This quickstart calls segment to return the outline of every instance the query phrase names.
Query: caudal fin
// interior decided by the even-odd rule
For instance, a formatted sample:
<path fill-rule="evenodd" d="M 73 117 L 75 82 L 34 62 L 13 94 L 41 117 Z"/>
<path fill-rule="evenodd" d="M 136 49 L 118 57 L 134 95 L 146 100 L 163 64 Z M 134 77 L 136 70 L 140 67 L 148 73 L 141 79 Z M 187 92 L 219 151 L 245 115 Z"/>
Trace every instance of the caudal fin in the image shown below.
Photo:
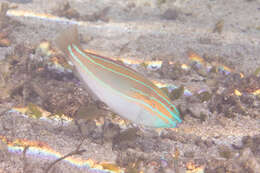
<path fill-rule="evenodd" d="M 70 54 L 69 53 L 68 50 L 68 46 L 73 44 L 77 46 L 81 45 L 80 44 L 78 36 L 78 31 L 76 25 L 73 26 L 65 30 L 60 34 L 56 37 L 55 42 L 59 49 L 66 55 Z"/>

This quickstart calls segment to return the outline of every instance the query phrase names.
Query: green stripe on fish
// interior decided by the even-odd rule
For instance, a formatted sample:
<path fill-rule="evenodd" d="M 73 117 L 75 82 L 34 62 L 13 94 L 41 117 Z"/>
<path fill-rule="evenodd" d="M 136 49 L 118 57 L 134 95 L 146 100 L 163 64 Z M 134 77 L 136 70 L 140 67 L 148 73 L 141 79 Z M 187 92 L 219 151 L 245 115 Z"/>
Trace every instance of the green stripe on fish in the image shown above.
<path fill-rule="evenodd" d="M 165 115 L 160 112 L 156 109 L 155 109 L 148 104 L 142 101 L 131 97 L 121 93 L 115 90 L 112 90 L 116 93 L 122 96 L 123 97 L 124 97 L 135 102 L 140 103 L 154 111 L 158 113 L 169 121 L 171 125 L 167 124 L 166 126 L 169 127 L 175 127 L 176 125 L 177 124 Z M 72 50 L 70 45 L 69 44 L 68 49 L 69 51 L 71 56 L 75 59 L 74 60 L 78 62 L 83 69 L 97 81 L 105 87 L 109 87 L 108 85 L 96 77 L 93 73 L 88 70 L 85 66 L 79 59 L 77 56 L 75 56 Z M 161 126 L 165 126 L 165 124 L 166 123 L 162 124 L 161 119 L 158 119 L 158 124 L 161 124 Z M 88 59 L 93 63 L 96 64 L 92 59 Z M 73 46 L 74 48 L 77 46 Z M 172 126 L 172 124 L 173 124 L 175 125 Z M 76 51 L 78 50 L 76 49 L 75 49 Z"/>

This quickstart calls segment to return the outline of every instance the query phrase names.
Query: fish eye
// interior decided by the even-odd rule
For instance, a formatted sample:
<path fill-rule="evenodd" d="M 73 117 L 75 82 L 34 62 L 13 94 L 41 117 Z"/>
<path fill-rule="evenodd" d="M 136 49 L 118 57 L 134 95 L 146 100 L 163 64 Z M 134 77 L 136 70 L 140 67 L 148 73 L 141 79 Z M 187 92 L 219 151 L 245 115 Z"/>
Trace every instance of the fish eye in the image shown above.
<path fill-rule="evenodd" d="M 175 110 L 173 106 L 171 105 L 170 107 L 171 111 L 174 111 Z"/>
<path fill-rule="evenodd" d="M 180 113 L 177 111 L 177 107 L 176 109 L 175 107 L 171 105 L 170 108 L 170 109 L 173 113 L 178 115 Z"/>

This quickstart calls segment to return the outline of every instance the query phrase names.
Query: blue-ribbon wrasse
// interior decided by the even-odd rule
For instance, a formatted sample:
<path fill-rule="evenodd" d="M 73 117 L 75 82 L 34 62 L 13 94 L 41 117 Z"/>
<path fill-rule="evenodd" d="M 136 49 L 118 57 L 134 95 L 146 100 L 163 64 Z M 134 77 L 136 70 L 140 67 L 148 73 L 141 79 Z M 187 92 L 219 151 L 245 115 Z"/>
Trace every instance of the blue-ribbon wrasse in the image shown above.
<path fill-rule="evenodd" d="M 181 122 L 178 111 L 164 92 L 161 90 L 145 77 L 134 70 L 111 59 L 92 53 L 85 52 L 81 47 L 79 43 L 77 28 L 73 27 L 66 30 L 56 38 L 55 42 L 59 48 L 73 64 L 79 77 L 86 85 L 97 97 L 111 108 L 115 113 L 138 124 L 141 124 L 147 126 L 161 128 L 169 128 L 176 127 L 177 124 Z"/>

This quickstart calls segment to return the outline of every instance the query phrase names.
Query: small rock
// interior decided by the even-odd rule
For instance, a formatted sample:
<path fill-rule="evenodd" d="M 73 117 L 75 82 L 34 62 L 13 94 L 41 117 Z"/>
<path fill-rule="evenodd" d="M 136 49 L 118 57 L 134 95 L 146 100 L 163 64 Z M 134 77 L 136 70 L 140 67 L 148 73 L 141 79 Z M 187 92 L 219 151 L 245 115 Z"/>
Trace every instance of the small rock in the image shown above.
<path fill-rule="evenodd" d="M 226 172 L 229 172 L 234 173 L 232 172 L 237 173 L 244 173 L 245 171 L 244 172 L 242 167 L 241 169 L 241 167 L 237 161 L 238 160 L 233 159 L 235 160 L 233 160 L 226 165 L 225 168 Z"/>
<path fill-rule="evenodd" d="M 102 129 L 100 128 L 96 128 L 91 134 L 90 136 L 95 143 L 99 144 L 103 144 L 104 140 L 103 142 L 103 136 Z"/>
<path fill-rule="evenodd" d="M 174 132 L 169 132 L 169 133 L 161 135 L 162 138 L 167 138 L 173 141 L 178 141 L 182 143 L 187 144 L 189 142 L 190 142 L 188 138 L 182 135 L 177 134 Z"/>
<path fill-rule="evenodd" d="M 11 41 L 9 39 L 5 38 L 4 38 L 0 40 L 0 47 L 9 47 L 11 45 Z"/>
<path fill-rule="evenodd" d="M 3 20 L 7 18 L 5 18 L 7 13 L 7 12 L 9 8 L 9 4 L 4 2 L 5 3 L 0 3 L 0 19 Z"/>
<path fill-rule="evenodd" d="M 8 148 L 7 144 L 3 142 L 0 140 L 0 161 L 2 161 L 6 160 L 6 157 L 9 156 L 8 152 Z"/>
<path fill-rule="evenodd" d="M 219 152 L 220 156 L 224 158 L 229 159 L 233 157 L 233 153 L 231 149 L 227 146 L 220 146 L 219 148 Z"/>
<path fill-rule="evenodd" d="M 110 7 L 105 7 L 105 8 L 99 11 L 92 14 L 88 14 L 81 17 L 82 20 L 94 22 L 95 21 L 100 20 L 104 22 L 108 22 L 109 21 L 109 17 L 108 19 L 107 15 L 110 9 Z"/>
<path fill-rule="evenodd" d="M 79 13 L 76 9 L 72 8 L 70 8 L 66 11 L 65 16 L 70 19 L 73 18 L 79 18 L 80 14 Z"/>
<path fill-rule="evenodd" d="M 87 21 L 94 22 L 98 20 L 98 16 L 95 12 L 94 14 L 92 14 L 81 16 L 81 18 L 83 21 Z"/>
<path fill-rule="evenodd" d="M 217 32 L 217 33 L 221 34 L 223 29 L 224 24 L 224 20 L 222 19 L 220 19 L 215 25 L 214 30 L 213 28 L 213 33 Z"/>
<path fill-rule="evenodd" d="M 212 44 L 212 39 L 210 38 L 205 37 L 201 37 L 200 39 L 199 37 L 199 43 L 204 44 Z"/>
<path fill-rule="evenodd" d="M 197 137 L 195 140 L 195 145 L 196 145 L 203 149 L 206 149 L 207 147 L 204 142 L 200 137 Z"/>
<path fill-rule="evenodd" d="M 82 39 L 80 41 L 84 43 L 88 43 L 94 39 L 93 36 L 86 34 L 82 35 L 80 38 Z"/>
<path fill-rule="evenodd" d="M 245 94 L 243 94 L 240 98 L 241 102 L 243 102 L 243 103 L 248 105 L 246 106 L 252 107 L 254 105 L 254 101 L 255 101 L 253 97 L 253 96 Z"/>
<path fill-rule="evenodd" d="M 10 19 L 7 15 L 6 17 L 6 13 L 9 8 L 8 6 L 2 5 L 7 3 L 0 3 L 0 30 L 1 30 L 8 27 L 8 26 L 12 26 L 11 25 L 16 23 L 12 20 L 10 20 Z M 6 8 L 8 9 L 5 9 Z"/>
<path fill-rule="evenodd" d="M 199 80 L 204 80 L 204 78 L 208 76 L 208 72 L 207 69 L 203 68 L 197 68 L 199 69 L 195 69 L 195 70 L 199 76 L 200 75 L 202 78 Z"/>
<path fill-rule="evenodd" d="M 102 117 L 106 115 L 107 112 L 104 110 L 99 108 L 97 104 L 95 103 L 87 103 L 89 104 L 80 106 L 74 116 L 77 119 L 94 120 Z"/>
<path fill-rule="evenodd" d="M 213 146 L 214 145 L 214 141 L 211 141 L 208 140 L 204 141 L 205 145 L 209 148 Z"/>
<path fill-rule="evenodd" d="M 70 19 L 73 18 L 79 18 L 80 16 L 79 12 L 75 9 L 70 6 L 69 2 L 66 2 L 62 4 L 58 4 L 58 5 L 53 11 L 53 13 L 57 15 L 62 17 L 66 17 Z"/>
<path fill-rule="evenodd" d="M 257 135 L 253 137 L 247 136 L 246 136 L 242 138 L 243 148 L 250 148 L 254 154 L 255 156 L 259 157 L 260 155 L 260 135 Z"/>
<path fill-rule="evenodd" d="M 193 158 L 194 156 L 194 152 L 192 151 L 188 151 L 184 153 L 184 156 L 189 158 Z"/>
<path fill-rule="evenodd" d="M 133 2 L 127 2 L 127 7 L 128 9 L 132 9 L 136 7 L 136 4 Z"/>
<path fill-rule="evenodd" d="M 176 20 L 179 15 L 179 12 L 175 9 L 169 9 L 165 11 L 161 16 L 161 18 L 168 20 Z"/>
<path fill-rule="evenodd" d="M 3 79 L 6 79 L 7 75 L 8 77 L 11 71 L 11 66 L 8 62 L 4 61 L 0 61 L 0 74 L 2 78 L 3 76 Z M 0 85 L 1 87 L 1 83 Z"/>
<path fill-rule="evenodd" d="M 206 102 L 210 100 L 212 96 L 212 94 L 211 93 L 207 91 L 204 91 L 200 93 L 199 92 L 198 97 L 201 101 L 202 102 Z"/>
<path fill-rule="evenodd" d="M 97 127 L 95 122 L 91 120 L 87 120 L 82 119 L 78 120 L 77 121 L 77 125 L 78 125 L 81 132 L 83 136 L 88 136 L 92 135 Z"/>
<path fill-rule="evenodd" d="M 109 21 L 109 18 L 107 16 L 110 10 L 110 7 L 105 7 L 105 8 L 98 12 L 98 19 L 102 21 L 107 22 Z"/>
<path fill-rule="evenodd" d="M 202 109 L 202 104 L 193 104 L 191 105 L 190 103 L 188 110 L 187 108 L 187 112 L 191 117 L 201 120 L 201 122 L 205 121 L 205 120 L 207 117 L 207 113 L 205 109 Z"/>
<path fill-rule="evenodd" d="M 184 95 L 184 87 L 182 84 L 180 87 L 175 89 L 171 92 L 170 92 L 169 96 L 171 100 L 175 100 L 180 98 L 180 97 Z"/>
<path fill-rule="evenodd" d="M 149 152 L 158 151 L 158 141 L 152 138 L 143 138 L 141 139 L 140 139 L 138 143 L 139 143 L 139 145 L 140 149 L 144 152 L 148 152 L 147 153 Z"/>
<path fill-rule="evenodd" d="M 173 173 L 175 171 L 169 168 L 167 168 L 163 171 L 166 173 Z"/>
<path fill-rule="evenodd" d="M 242 143 L 244 148 L 248 147 L 252 147 L 253 145 L 253 139 L 249 136 L 244 136 L 242 139 Z"/>
<path fill-rule="evenodd" d="M 105 123 L 103 127 L 103 136 L 105 141 L 112 141 L 112 140 L 115 136 L 119 135 L 120 131 L 120 129 L 119 125 L 111 123 L 110 121 L 109 123 Z"/>
<path fill-rule="evenodd" d="M 167 152 L 171 150 L 171 145 L 169 143 L 165 143 L 162 141 L 163 142 L 159 142 L 158 145 L 158 151 L 163 152 Z"/>
<path fill-rule="evenodd" d="M 128 148 L 134 148 L 136 147 L 136 143 L 138 138 L 138 133 L 137 135 L 138 129 L 136 128 L 132 128 L 128 129 L 120 133 L 116 136 L 113 139 L 113 144 L 112 148 L 115 149 L 124 150 Z"/>
<path fill-rule="evenodd" d="M 181 64 L 180 62 L 176 62 L 173 67 L 169 67 L 171 68 L 170 71 L 169 71 L 167 76 L 169 76 L 169 78 L 173 80 L 177 80 L 179 79 L 186 74 L 186 71 L 181 68 Z"/>
<path fill-rule="evenodd" d="M 250 172 L 255 173 L 259 173 L 260 167 L 260 165 L 256 158 L 250 149 L 251 148 L 245 148 L 241 153 L 241 154 L 238 160 L 239 160 L 241 164 L 244 168 L 244 169 L 249 171 Z"/>
<path fill-rule="evenodd" d="M 2 31 L 1 30 L 0 35 L 1 40 L 3 38 L 7 38 L 9 34 L 10 33 L 6 31 Z"/>
<path fill-rule="evenodd" d="M 38 55 L 45 56 L 50 56 L 52 53 L 50 49 L 51 49 L 51 47 L 50 42 L 46 41 L 43 41 L 37 46 L 36 51 L 38 53 L 40 54 Z"/>
<path fill-rule="evenodd" d="M 149 166 L 146 170 L 145 172 L 150 173 L 156 173 L 156 168 L 153 166 Z"/>
<path fill-rule="evenodd" d="M 215 173 L 226 173 L 226 171 L 224 167 L 221 167 L 217 168 L 213 171 L 215 171 Z"/>
<path fill-rule="evenodd" d="M 164 60 L 162 63 L 162 65 L 160 69 L 161 74 L 165 77 L 168 76 L 169 71 L 170 69 L 170 65 L 168 60 Z"/>
<path fill-rule="evenodd" d="M 253 145 L 252 150 L 255 155 L 255 156 L 260 157 L 260 135 L 257 135 L 253 137 Z"/>

